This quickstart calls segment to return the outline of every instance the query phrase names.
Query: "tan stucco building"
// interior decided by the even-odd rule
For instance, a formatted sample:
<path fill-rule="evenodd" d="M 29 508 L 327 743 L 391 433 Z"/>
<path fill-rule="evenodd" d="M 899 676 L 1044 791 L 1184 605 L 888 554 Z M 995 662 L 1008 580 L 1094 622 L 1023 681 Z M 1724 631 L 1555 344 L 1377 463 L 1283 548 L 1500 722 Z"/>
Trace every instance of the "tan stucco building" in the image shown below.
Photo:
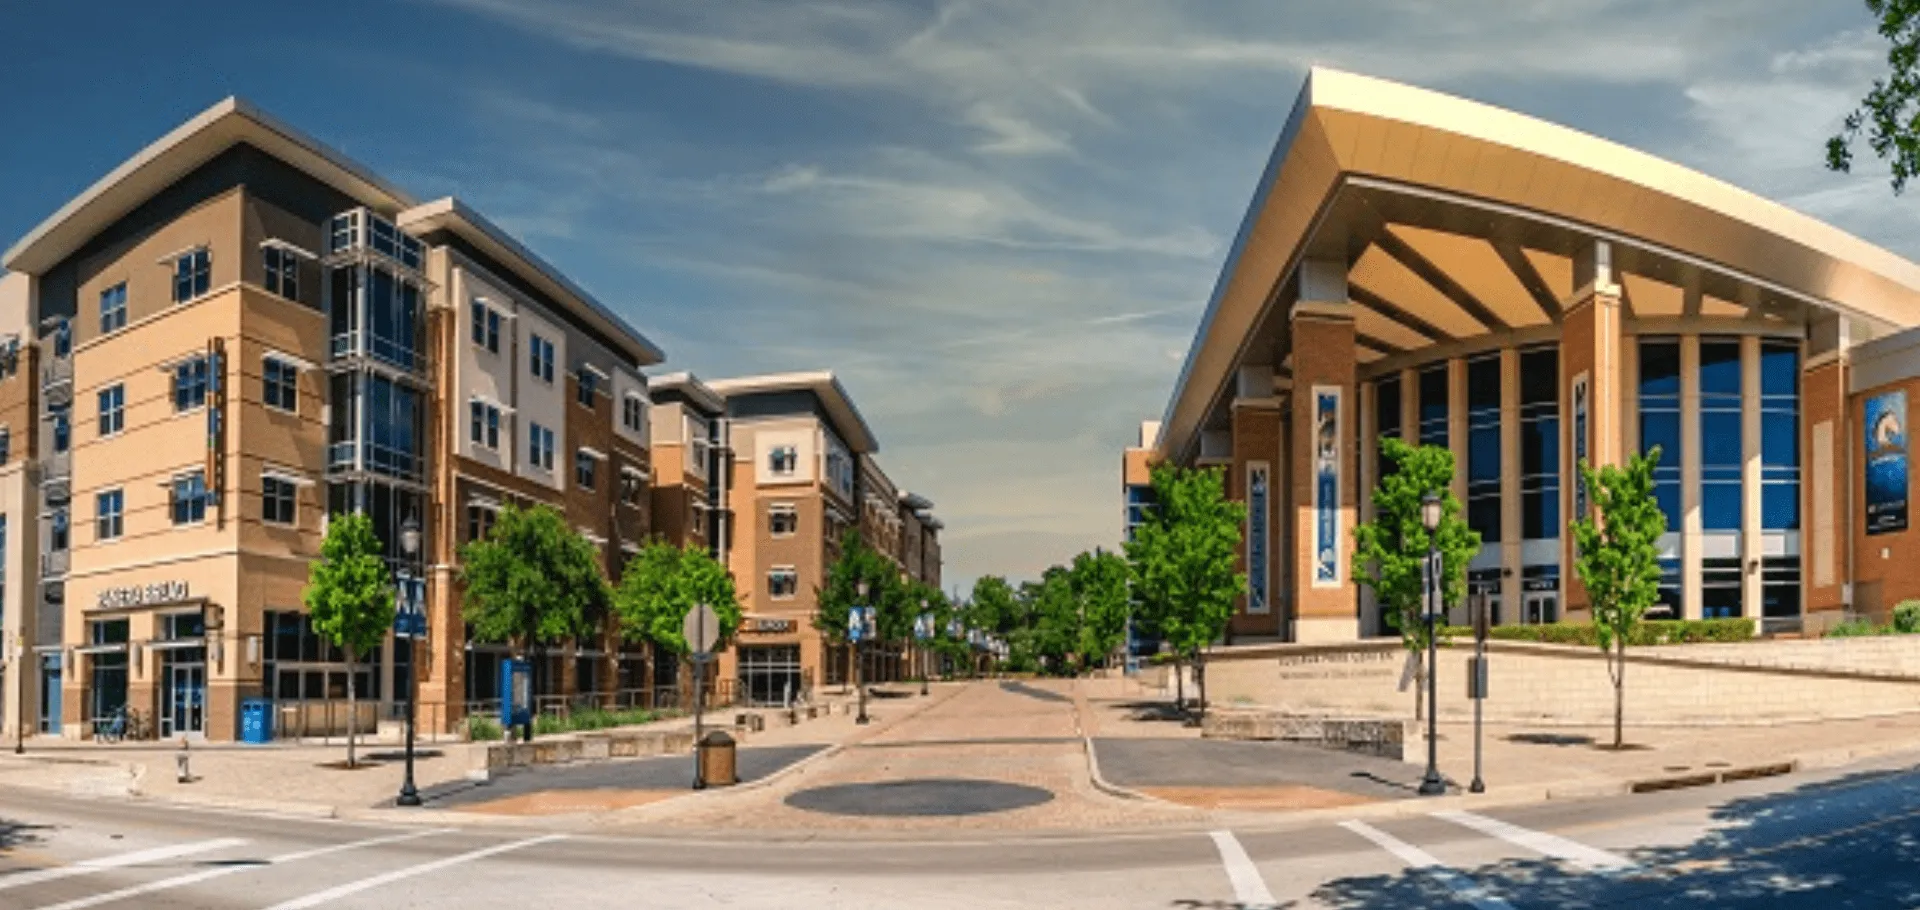
<path fill-rule="evenodd" d="M 1452 490 L 1484 544 L 1467 569 L 1469 584 L 1492 595 L 1500 623 L 1583 619 L 1589 602 L 1572 569 L 1567 520 L 1588 507 L 1574 464 L 1610 464 L 1659 444 L 1656 492 L 1667 515 L 1660 616 L 1750 616 L 1762 632 L 1813 631 L 1850 613 L 1881 616 L 1899 599 L 1920 596 L 1920 556 L 1907 521 L 1906 425 L 1920 374 L 1920 267 L 1808 217 L 1697 172 L 1571 129 L 1443 94 L 1322 68 L 1311 72 L 1252 199 L 1162 419 L 1123 455 L 1122 487 L 1134 509 L 1151 460 L 1221 467 L 1230 495 L 1251 509 L 1241 552 L 1249 588 L 1228 630 L 1232 640 L 1324 641 L 1384 634 L 1389 630 L 1352 573 L 1352 528 L 1371 514 L 1368 493 L 1384 471 L 1378 441 L 1387 435 L 1450 448 L 1457 464 Z"/>

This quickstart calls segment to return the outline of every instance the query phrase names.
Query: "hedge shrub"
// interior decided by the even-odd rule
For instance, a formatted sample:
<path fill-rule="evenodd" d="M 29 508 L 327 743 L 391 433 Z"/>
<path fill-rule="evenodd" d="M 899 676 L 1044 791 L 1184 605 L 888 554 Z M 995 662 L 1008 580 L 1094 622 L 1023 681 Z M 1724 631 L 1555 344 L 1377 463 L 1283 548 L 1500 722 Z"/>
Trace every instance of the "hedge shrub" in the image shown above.
<path fill-rule="evenodd" d="M 1749 618 L 1721 618 L 1700 620 L 1649 620 L 1638 623 L 1628 641 L 1630 647 L 1707 642 L 1736 642 L 1752 640 L 1754 636 L 1754 621 Z M 1505 625 L 1493 627 L 1489 634 L 1491 639 L 1575 645 L 1598 646 L 1598 628 L 1590 623 L 1561 623 L 1533 625 Z M 1470 627 L 1450 626 L 1443 631 L 1445 637 L 1455 640 L 1472 641 L 1473 633 Z"/>
<path fill-rule="evenodd" d="M 1920 633 L 1920 600 L 1903 600 L 1894 607 L 1892 614 L 1892 629 L 1899 634 L 1909 634 Z"/>

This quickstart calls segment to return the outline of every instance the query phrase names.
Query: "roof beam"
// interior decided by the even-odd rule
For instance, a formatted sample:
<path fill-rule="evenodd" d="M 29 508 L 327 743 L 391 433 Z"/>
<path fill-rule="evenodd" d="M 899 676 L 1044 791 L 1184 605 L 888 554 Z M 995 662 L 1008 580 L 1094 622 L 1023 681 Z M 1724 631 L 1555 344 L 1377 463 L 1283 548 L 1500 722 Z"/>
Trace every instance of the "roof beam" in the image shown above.
<path fill-rule="evenodd" d="M 1384 226 L 1375 242 L 1381 249 L 1490 330 L 1495 331 L 1509 331 L 1512 327 L 1438 266 L 1393 232 L 1389 226 Z"/>
<path fill-rule="evenodd" d="M 1368 334 L 1356 332 L 1356 343 L 1383 353 L 1389 355 L 1407 352 L 1407 348 Z"/>
<path fill-rule="evenodd" d="M 1511 241 L 1495 239 L 1490 241 L 1494 249 L 1515 277 L 1527 290 L 1533 301 L 1554 325 L 1561 324 L 1563 317 L 1561 304 L 1546 283 L 1544 279 L 1525 256 L 1518 244 Z"/>
<path fill-rule="evenodd" d="M 1408 312 L 1380 295 L 1349 281 L 1349 295 L 1354 301 L 1363 305 L 1415 332 L 1435 341 L 1456 341 L 1457 337 Z"/>

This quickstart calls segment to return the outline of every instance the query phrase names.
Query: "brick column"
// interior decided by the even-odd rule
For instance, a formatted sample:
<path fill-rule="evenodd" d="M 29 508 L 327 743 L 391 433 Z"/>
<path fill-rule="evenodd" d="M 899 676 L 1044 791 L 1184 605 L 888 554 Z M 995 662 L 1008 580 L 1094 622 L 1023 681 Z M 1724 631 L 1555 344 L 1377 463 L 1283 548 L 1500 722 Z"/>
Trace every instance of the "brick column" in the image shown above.
<path fill-rule="evenodd" d="M 1576 291 L 1564 317 L 1562 332 L 1562 388 L 1569 406 L 1563 420 L 1565 448 L 1564 516 L 1570 522 L 1580 517 L 1580 506 L 1591 511 L 1592 497 L 1581 482 L 1578 465 L 1582 458 L 1592 467 L 1620 463 L 1620 431 L 1618 415 L 1620 363 L 1624 359 L 1620 291 L 1612 273 L 1610 246 L 1601 240 L 1579 250 L 1575 258 Z M 1588 595 L 1575 570 L 1572 533 L 1562 533 L 1563 582 L 1567 619 L 1590 619 Z"/>
<path fill-rule="evenodd" d="M 1357 514 L 1357 454 L 1355 450 L 1355 332 L 1352 305 L 1346 301 L 1344 263 L 1309 261 L 1302 266 L 1302 297 L 1290 315 L 1294 373 L 1291 415 L 1291 459 L 1294 549 L 1294 640 L 1303 642 L 1355 640 L 1359 634 L 1358 600 L 1351 577 L 1352 537 Z M 1321 484 L 1318 468 L 1323 451 L 1330 454 L 1332 539 L 1323 542 L 1319 508 Z M 1321 396 L 1330 396 L 1329 426 L 1321 427 L 1318 413 Z M 1331 547 L 1330 574 L 1321 574 L 1322 545 Z"/>
<path fill-rule="evenodd" d="M 1850 367 L 1845 321 L 1835 316 L 1813 324 L 1801 385 L 1802 461 L 1801 504 L 1803 615 L 1808 632 L 1839 621 L 1842 612 L 1849 607 L 1853 540 L 1859 523 L 1854 512 L 1850 481 L 1861 443 L 1851 416 L 1848 391 Z"/>
<path fill-rule="evenodd" d="M 1228 640 L 1243 636 L 1280 636 L 1285 634 L 1279 602 L 1278 561 L 1274 525 L 1279 513 L 1274 492 L 1280 470 L 1281 433 L 1280 400 L 1274 396 L 1272 371 L 1264 368 L 1242 368 L 1239 395 L 1231 405 L 1232 462 L 1227 480 L 1227 495 L 1249 507 L 1240 547 L 1240 570 L 1247 575 L 1250 594 L 1255 574 L 1249 561 L 1255 527 L 1265 527 L 1265 579 L 1264 602 L 1256 604 L 1243 594 L 1228 625 Z M 1266 483 L 1264 521 L 1256 522 L 1252 512 L 1251 481 L 1256 471 L 1264 472 Z"/>

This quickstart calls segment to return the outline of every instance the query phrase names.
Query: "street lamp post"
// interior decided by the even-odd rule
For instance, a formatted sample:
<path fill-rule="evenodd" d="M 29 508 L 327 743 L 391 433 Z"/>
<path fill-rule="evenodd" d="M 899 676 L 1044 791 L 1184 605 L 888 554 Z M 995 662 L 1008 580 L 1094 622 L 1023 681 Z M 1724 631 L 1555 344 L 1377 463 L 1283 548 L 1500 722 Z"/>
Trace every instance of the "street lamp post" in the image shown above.
<path fill-rule="evenodd" d="M 922 668 L 922 687 L 921 696 L 929 696 L 930 654 L 928 643 L 932 636 L 934 618 L 928 608 L 929 604 L 924 597 L 921 601 L 922 610 L 915 625 L 920 647 Z"/>
<path fill-rule="evenodd" d="M 857 589 L 859 613 L 857 621 L 861 624 L 860 634 L 855 638 L 855 663 L 856 685 L 858 697 L 858 712 L 856 723 L 862 725 L 871 723 L 867 712 L 867 699 L 864 668 L 865 632 L 865 621 L 866 611 L 872 608 L 866 604 L 869 586 L 864 580 L 857 583 Z"/>
<path fill-rule="evenodd" d="M 1428 552 L 1423 575 L 1423 604 L 1428 642 L 1427 679 L 1428 697 L 1428 756 L 1426 772 L 1417 792 L 1424 796 L 1445 794 L 1445 784 L 1437 769 L 1437 644 L 1435 635 L 1437 615 L 1442 605 L 1444 578 L 1437 545 L 1437 532 L 1442 516 L 1442 502 L 1437 492 L 1430 491 L 1422 497 L 1421 520 L 1428 533 Z"/>
<path fill-rule="evenodd" d="M 25 665 L 27 651 L 24 638 L 16 634 L 14 646 L 12 671 L 15 677 L 17 700 L 15 718 L 16 735 L 15 754 L 24 754 L 24 721 L 26 704 Z"/>
<path fill-rule="evenodd" d="M 416 687 L 418 651 L 416 630 L 409 619 L 407 645 L 409 652 L 407 688 L 407 705 L 404 778 L 401 790 L 396 800 L 396 806 L 415 807 L 422 805 L 415 783 L 414 771 L 415 757 L 415 731 L 417 696 Z M 420 548 L 421 536 L 420 524 L 415 517 L 409 516 L 402 524 L 399 537 L 402 551 L 410 570 L 414 568 Z M 405 602 L 412 606 L 411 592 L 407 592 Z"/>

